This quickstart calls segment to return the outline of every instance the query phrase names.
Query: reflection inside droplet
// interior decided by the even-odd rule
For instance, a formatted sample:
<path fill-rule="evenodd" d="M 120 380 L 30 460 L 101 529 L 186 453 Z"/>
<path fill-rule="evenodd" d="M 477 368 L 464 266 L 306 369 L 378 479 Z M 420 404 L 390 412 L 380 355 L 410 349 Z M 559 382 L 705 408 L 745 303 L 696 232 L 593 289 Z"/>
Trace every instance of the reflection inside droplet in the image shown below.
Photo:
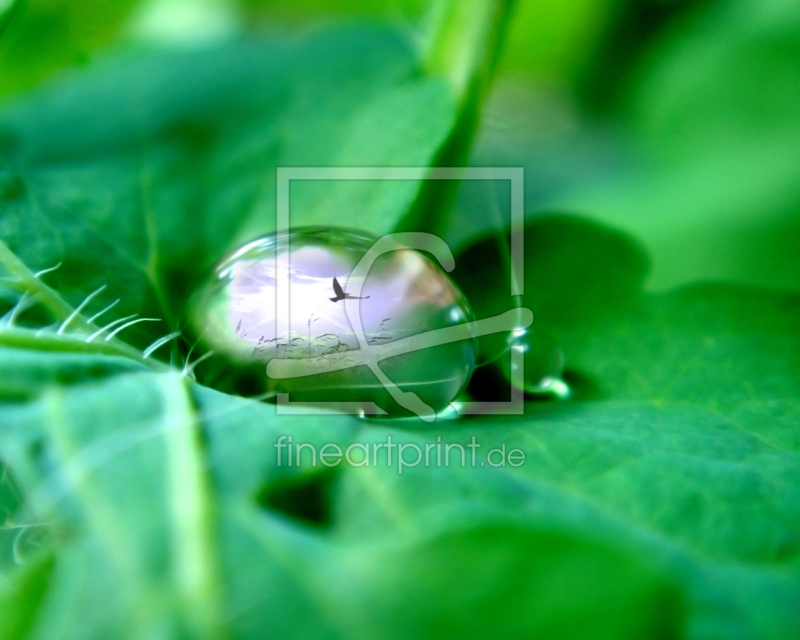
<path fill-rule="evenodd" d="M 349 277 L 355 266 L 374 243 L 374 239 L 356 232 L 306 227 L 281 236 L 269 236 L 249 243 L 226 258 L 192 301 L 191 324 L 207 346 L 224 355 L 230 368 L 262 366 L 276 358 L 306 359 L 320 363 L 337 353 L 352 358 L 352 368 L 271 382 L 274 389 L 291 392 L 293 401 L 374 402 L 393 415 L 401 413 L 373 372 L 358 364 L 365 345 L 370 350 L 427 332 L 472 321 L 472 313 L 465 298 L 438 264 L 416 251 L 406 248 L 386 253 L 377 258 L 361 283 Z M 412 391 L 438 412 L 465 386 L 475 367 L 476 340 L 471 339 L 402 353 L 380 361 L 380 370 L 403 391 Z M 278 314 L 279 274 L 288 274 L 288 304 Z M 352 321 L 354 291 L 358 292 L 357 312 L 362 328 L 361 335 L 354 329 Z"/>

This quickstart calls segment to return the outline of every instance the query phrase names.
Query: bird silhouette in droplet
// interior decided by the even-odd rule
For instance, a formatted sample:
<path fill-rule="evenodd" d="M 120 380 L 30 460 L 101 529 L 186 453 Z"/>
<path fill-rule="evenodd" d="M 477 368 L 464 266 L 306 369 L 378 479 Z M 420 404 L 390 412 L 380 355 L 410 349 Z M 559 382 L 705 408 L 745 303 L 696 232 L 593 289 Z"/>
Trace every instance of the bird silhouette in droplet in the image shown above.
<path fill-rule="evenodd" d="M 349 299 L 365 299 L 371 296 L 361 297 L 352 295 L 344 292 L 341 286 L 338 282 L 337 278 L 333 277 L 333 289 L 336 296 L 329 299 L 334 303 L 340 300 Z"/>

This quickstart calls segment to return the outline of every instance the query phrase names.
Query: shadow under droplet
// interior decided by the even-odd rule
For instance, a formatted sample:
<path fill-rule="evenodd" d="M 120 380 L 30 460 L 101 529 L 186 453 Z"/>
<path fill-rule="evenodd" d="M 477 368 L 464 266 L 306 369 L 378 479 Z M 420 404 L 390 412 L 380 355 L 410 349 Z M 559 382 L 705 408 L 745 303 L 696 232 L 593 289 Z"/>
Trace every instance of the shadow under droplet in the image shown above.
<path fill-rule="evenodd" d="M 561 378 L 568 384 L 572 393 L 570 398 L 575 401 L 594 400 L 601 399 L 604 395 L 601 387 L 596 379 L 580 371 L 572 370 L 565 370 Z"/>

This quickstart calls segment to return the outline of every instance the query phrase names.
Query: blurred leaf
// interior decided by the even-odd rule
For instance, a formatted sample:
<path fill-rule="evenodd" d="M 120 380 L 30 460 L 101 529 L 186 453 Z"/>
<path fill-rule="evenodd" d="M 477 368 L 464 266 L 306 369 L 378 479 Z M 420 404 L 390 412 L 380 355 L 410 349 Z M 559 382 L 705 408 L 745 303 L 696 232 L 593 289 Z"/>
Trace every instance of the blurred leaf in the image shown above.
<path fill-rule="evenodd" d="M 727 0 L 618 0 L 605 10 L 608 16 L 605 27 L 597 36 L 594 50 L 583 60 L 577 75 L 577 93 L 583 107 L 591 112 L 608 110 L 618 106 L 619 99 L 629 86 L 641 63 L 642 57 L 647 55 L 653 44 L 710 6 L 716 4 L 723 4 Z"/>
<path fill-rule="evenodd" d="M 402 536 L 366 536 L 340 543 L 316 539 L 267 518 L 240 517 L 237 536 L 228 549 L 239 558 L 236 582 L 262 595 L 257 606 L 248 607 L 236 624 L 239 636 L 256 638 L 265 629 L 278 630 L 276 624 L 301 631 L 304 637 L 392 638 L 493 637 L 505 634 L 518 637 L 607 638 L 675 637 L 681 621 L 679 600 L 665 575 L 646 560 L 624 555 L 619 548 L 611 548 L 563 528 L 492 518 L 475 510 L 473 522 L 454 521 L 451 525 L 412 529 Z M 270 580 L 266 571 L 257 577 L 244 565 L 247 557 L 278 566 L 280 573 Z M 296 609 L 310 600 L 316 606 L 313 618 Z M 275 614 L 288 605 L 295 621 Z M 287 594 L 270 586 L 283 584 Z"/>
<path fill-rule="evenodd" d="M 66 353 L 56 353 L 45 351 L 24 351 L 17 348 L 0 347 L 0 399 L 14 401 L 27 400 L 38 396 L 44 386 L 68 386 L 90 380 L 114 376 L 120 373 L 142 369 L 141 365 L 127 359 L 99 354 L 88 357 L 84 354 Z"/>
<path fill-rule="evenodd" d="M 631 159 L 625 172 L 605 184 L 586 184 L 559 200 L 562 204 L 595 214 L 608 222 L 629 230 L 643 241 L 653 257 L 653 287 L 667 287 L 699 279 L 721 279 L 800 290 L 800 266 L 795 248 L 800 226 L 800 69 L 796 63 L 800 52 L 800 8 L 796 3 L 775 1 L 723 2 L 681 24 L 655 44 L 640 70 L 623 114 L 629 116 L 643 158 Z"/>
<path fill-rule="evenodd" d="M 350 593 L 366 607 L 375 607 L 374 623 L 365 629 L 362 637 L 443 637 L 484 638 L 494 636 L 581 638 L 608 638 L 677 637 L 682 621 L 679 598 L 667 579 L 645 561 L 562 530 L 503 523 L 486 523 L 424 535 L 418 541 L 388 549 L 349 549 L 344 566 L 356 566 L 355 575 L 362 581 Z M 395 596 L 398 590 L 407 594 L 401 601 Z M 381 575 L 374 571 L 374 566 L 385 567 Z"/>
<path fill-rule="evenodd" d="M 41 479 L 26 492 L 40 514 L 48 514 L 52 530 L 75 530 L 59 553 L 67 570 L 55 573 L 40 615 L 39 632 L 47 635 L 49 629 L 88 638 L 137 636 L 158 628 L 172 638 L 192 630 L 192 637 L 213 636 L 219 620 L 230 617 L 219 608 L 228 601 L 238 613 L 233 626 L 241 637 L 262 637 L 267 630 L 284 634 L 304 628 L 308 638 L 334 633 L 343 637 L 434 637 L 456 631 L 476 638 L 497 627 L 497 614 L 510 632 L 552 632 L 564 637 L 639 637 L 657 629 L 669 638 L 680 623 L 677 596 L 666 573 L 631 553 L 562 527 L 524 524 L 510 514 L 480 524 L 454 521 L 448 528 L 429 529 L 421 518 L 426 535 L 401 538 L 366 528 L 362 539 L 337 544 L 338 531 L 350 529 L 350 516 L 336 509 L 333 532 L 320 538 L 271 510 L 260 516 L 256 496 L 262 485 L 282 486 L 313 471 L 307 467 L 276 465 L 274 445 L 279 434 L 291 434 L 296 441 L 320 445 L 337 441 L 343 449 L 354 438 L 357 420 L 303 415 L 276 422 L 270 407 L 200 389 L 189 389 L 175 377 L 135 374 L 44 396 L 30 408 L 40 413 L 48 444 Z M 115 592 L 114 607 L 91 606 L 92 598 L 105 589 Z M 412 612 L 398 625 L 398 592 Z M 603 611 L 608 624 L 597 625 L 595 611 Z M 463 572 L 471 578 L 454 582 L 449 577 Z M 206 447 L 199 448 L 200 428 L 205 432 Z M 208 466 L 210 483 L 197 473 Z M 11 443 L 7 433 L 0 446 L 7 450 Z M 320 600 L 328 614 L 317 614 Z M 442 618 L 442 605 L 453 609 Z M 339 506 L 338 490 L 330 498 Z"/>
<path fill-rule="evenodd" d="M 549 83 L 564 85 L 568 88 L 581 77 L 595 52 L 599 41 L 618 11 L 619 0 L 588 1 L 581 0 L 567 4 L 556 0 L 520 0 L 503 57 L 502 70 L 515 74 L 524 74 Z"/>
<path fill-rule="evenodd" d="M 579 211 L 633 234 L 647 249 L 654 264 L 647 284 L 656 291 L 707 278 L 794 290 L 800 289 L 800 267 L 794 245 L 800 231 L 800 203 L 798 93 L 797 44 L 800 40 L 800 16 L 796 2 L 748 0 L 692 3 L 675 0 L 654 3 L 634 0 L 635 9 L 621 14 L 615 38 L 607 57 L 588 55 L 595 63 L 586 72 L 610 100 L 600 106 L 597 94 L 587 103 L 579 103 L 548 82 L 509 74 L 500 80 L 487 112 L 471 163 L 478 166 L 524 166 L 526 173 L 526 206 L 531 215 L 554 209 Z M 447 241 L 462 246 L 481 234 L 507 226 L 507 197 L 488 185 L 462 187 L 457 212 L 458 224 L 447 229 Z M 615 56 L 626 58 L 621 66 Z"/>
<path fill-rule="evenodd" d="M 0 459 L 0 585 L 4 582 L 7 568 L 14 563 L 14 546 L 19 530 L 14 529 L 14 519 L 20 508 L 21 498 L 18 487 L 8 467 L 2 459 Z"/>
<path fill-rule="evenodd" d="M 34 625 L 36 615 L 44 597 L 53 566 L 53 559 L 49 556 L 44 556 L 37 559 L 24 568 L 7 577 L 0 577 L 0 622 L 0 636 L 9 640 L 15 640 L 29 637 L 30 632 Z"/>
<path fill-rule="evenodd" d="M 243 4 L 256 16 L 262 15 L 266 18 L 272 20 L 278 19 L 289 20 L 317 20 L 321 17 L 343 15 L 381 15 L 389 17 L 408 19 L 419 19 L 429 3 L 424 0 L 300 0 L 290 3 L 286 3 L 279 0 L 243 0 Z"/>
<path fill-rule="evenodd" d="M 112 41 L 137 0 L 93 0 L 89 2 L 78 0 L 17 0 L 11 14 L 4 16 L 0 8 L 0 94 L 0 98 L 32 86 L 62 68 L 80 66 L 86 63 L 96 50 Z M 9 19 L 8 25 L 3 30 L 3 19 Z"/>
<path fill-rule="evenodd" d="M 351 28 L 317 33 L 302 39 L 245 42 L 196 52 L 164 54 L 110 62 L 89 72 L 65 79 L 9 106 L 0 115 L 0 158 L 9 184 L 0 213 L 0 234 L 27 264 L 44 269 L 63 261 L 63 267 L 47 278 L 74 304 L 104 283 L 109 290 L 96 300 L 97 309 L 119 296 L 123 300 L 114 311 L 120 317 L 134 313 L 163 319 L 175 328 L 189 293 L 213 262 L 238 243 L 271 231 L 275 225 L 275 178 L 277 166 L 427 166 L 449 135 L 457 111 L 446 83 L 421 75 L 413 52 L 393 32 L 379 29 Z M 293 188 L 292 225 L 358 219 L 359 228 L 379 234 L 390 231 L 407 212 L 419 186 L 412 181 L 311 182 Z M 153 322 L 138 332 L 150 339 L 167 331 Z"/>
<path fill-rule="evenodd" d="M 135 9 L 127 21 L 123 32 L 124 44 L 142 47 L 185 48 L 198 48 L 232 39 L 243 31 L 242 13 L 239 0 L 139 0 Z"/>
<path fill-rule="evenodd" d="M 532 219 L 518 232 L 524 239 L 524 271 L 521 275 L 525 293 L 519 301 L 511 296 L 511 262 L 508 236 L 489 236 L 470 245 L 458 256 L 453 276 L 471 303 L 477 319 L 492 317 L 521 305 L 534 313 L 534 329 L 551 334 L 559 341 L 561 335 L 577 326 L 591 324 L 599 319 L 623 310 L 638 298 L 648 265 L 646 256 L 630 238 L 616 231 L 581 218 L 565 215 L 542 215 Z M 480 338 L 484 358 L 498 350 L 498 340 L 504 340 L 503 336 L 493 335 Z"/>

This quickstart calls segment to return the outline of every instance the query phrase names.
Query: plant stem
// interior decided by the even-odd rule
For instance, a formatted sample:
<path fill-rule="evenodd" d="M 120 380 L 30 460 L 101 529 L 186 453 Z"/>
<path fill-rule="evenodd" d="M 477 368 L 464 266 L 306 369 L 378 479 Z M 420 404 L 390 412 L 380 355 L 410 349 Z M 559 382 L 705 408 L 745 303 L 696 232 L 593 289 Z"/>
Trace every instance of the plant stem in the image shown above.
<path fill-rule="evenodd" d="M 70 317 L 74 310 L 58 293 L 49 287 L 30 270 L 8 247 L 2 239 L 0 239 L 0 262 L 19 283 L 21 288 L 36 296 L 37 300 L 52 313 L 57 320 L 63 321 Z M 80 316 L 73 321 L 76 327 L 87 330 L 95 328 Z"/>
<path fill-rule="evenodd" d="M 64 323 L 69 319 L 69 326 L 72 331 L 79 330 L 78 338 L 72 338 L 68 332 L 60 335 L 44 333 L 38 334 L 32 330 L 4 328 L 0 335 L 0 344 L 49 351 L 62 351 L 114 355 L 134 360 L 156 370 L 169 370 L 167 366 L 152 360 L 143 358 L 142 353 L 133 347 L 115 338 L 109 341 L 92 342 L 86 343 L 84 333 L 91 334 L 97 332 L 98 327 L 84 318 L 54 290 L 48 286 L 27 267 L 8 247 L 0 238 L 0 265 L 4 266 L 13 278 L 3 283 L 21 291 L 26 291 L 37 299 L 59 322 Z"/>
<path fill-rule="evenodd" d="M 466 164 L 480 117 L 482 104 L 491 84 L 515 0 L 439 0 L 430 16 L 428 36 L 421 55 L 421 67 L 429 76 L 445 79 L 452 89 L 457 105 L 457 116 L 450 134 L 435 157 L 432 166 L 447 167 L 458 167 Z M 457 180 L 426 180 L 422 185 L 415 201 L 407 214 L 397 227 L 399 231 L 426 231 L 440 235 L 444 230 L 460 184 Z"/>
<path fill-rule="evenodd" d="M 2 35 L 13 19 L 22 8 L 23 0 L 0 0 L 0 36 Z"/>
<path fill-rule="evenodd" d="M 47 352 L 72 353 L 123 357 L 137 362 L 146 366 L 151 369 L 164 372 L 170 370 L 169 366 L 155 360 L 143 358 L 141 353 L 133 347 L 121 342 L 100 340 L 87 343 L 83 336 L 61 335 L 46 332 L 39 334 L 34 330 L 19 328 L 4 328 L 0 333 L 0 345 L 5 346 Z"/>
<path fill-rule="evenodd" d="M 490 84 L 499 55 L 513 5 L 515 0 L 441 0 L 435 4 L 430 19 L 429 35 L 423 53 L 423 68 L 428 74 L 447 78 L 460 101 L 480 100 Z"/>

